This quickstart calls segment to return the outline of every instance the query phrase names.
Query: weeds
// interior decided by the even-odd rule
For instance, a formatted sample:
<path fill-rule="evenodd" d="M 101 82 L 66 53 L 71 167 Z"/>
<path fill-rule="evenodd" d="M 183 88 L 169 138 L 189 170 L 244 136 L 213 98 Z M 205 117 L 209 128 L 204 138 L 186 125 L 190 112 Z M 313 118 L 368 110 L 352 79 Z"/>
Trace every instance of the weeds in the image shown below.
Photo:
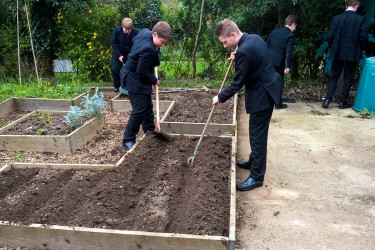
<path fill-rule="evenodd" d="M 314 108 L 309 112 L 315 115 L 323 116 L 328 115 L 329 115 L 329 113 L 320 111 L 320 110 Z"/>
<path fill-rule="evenodd" d="M 366 108 L 365 108 L 359 113 L 362 118 L 375 118 L 375 112 L 372 112 L 370 111 Z"/>
<path fill-rule="evenodd" d="M 12 161 L 13 160 L 16 161 L 20 161 L 25 159 L 26 157 L 25 155 L 20 153 L 17 153 L 11 156 Z"/>

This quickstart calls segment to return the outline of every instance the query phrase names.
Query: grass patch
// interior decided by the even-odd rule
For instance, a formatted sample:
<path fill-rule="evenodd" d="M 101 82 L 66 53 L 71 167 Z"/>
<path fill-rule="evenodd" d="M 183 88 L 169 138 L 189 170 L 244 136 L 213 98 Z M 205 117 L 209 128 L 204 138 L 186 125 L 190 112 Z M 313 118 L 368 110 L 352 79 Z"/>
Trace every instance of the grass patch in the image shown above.
<path fill-rule="evenodd" d="M 363 118 L 375 118 L 375 112 L 370 111 L 366 108 L 365 108 L 358 114 Z"/>
<path fill-rule="evenodd" d="M 322 112 L 321 110 L 313 108 L 310 112 L 312 114 L 322 116 L 328 115 L 330 114 L 326 112 Z"/>
<path fill-rule="evenodd" d="M 12 161 L 13 160 L 16 161 L 20 161 L 25 159 L 26 157 L 25 155 L 20 153 L 17 153 L 11 156 Z"/>

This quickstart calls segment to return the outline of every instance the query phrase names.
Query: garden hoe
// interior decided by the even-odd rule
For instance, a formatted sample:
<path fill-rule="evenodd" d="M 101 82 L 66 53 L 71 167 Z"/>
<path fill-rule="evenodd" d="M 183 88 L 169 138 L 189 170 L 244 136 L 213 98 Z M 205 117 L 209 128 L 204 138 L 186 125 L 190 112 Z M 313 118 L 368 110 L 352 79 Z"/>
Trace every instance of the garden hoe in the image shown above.
<path fill-rule="evenodd" d="M 199 140 L 195 147 L 195 149 L 192 155 L 188 160 L 187 162 L 193 166 L 193 163 L 201 142 L 203 138 L 207 127 L 209 123 L 213 113 L 216 106 L 217 105 L 213 105 L 210 113 L 208 118 L 201 135 Z M 222 91 L 224 84 L 227 78 L 233 63 L 233 60 L 231 60 L 224 78 L 221 84 L 221 86 L 219 90 L 219 94 Z M 236 49 L 234 52 L 236 52 L 237 48 Z"/>

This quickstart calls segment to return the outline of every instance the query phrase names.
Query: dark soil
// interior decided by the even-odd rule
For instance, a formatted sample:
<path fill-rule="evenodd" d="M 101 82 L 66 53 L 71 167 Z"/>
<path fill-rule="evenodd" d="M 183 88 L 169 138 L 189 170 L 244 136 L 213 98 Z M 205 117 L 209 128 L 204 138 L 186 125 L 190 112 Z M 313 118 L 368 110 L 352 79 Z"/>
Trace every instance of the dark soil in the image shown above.
<path fill-rule="evenodd" d="M 20 118 L 29 113 L 31 112 L 25 111 L 14 111 L 16 112 L 12 112 L 4 116 L 0 116 L 0 128 L 4 127 L 15 121 Z"/>
<path fill-rule="evenodd" d="M 202 123 L 206 123 L 212 108 L 212 98 L 217 94 L 217 90 L 211 90 L 205 91 L 201 89 L 196 90 L 174 91 L 168 90 L 160 91 L 159 96 L 159 100 L 175 101 L 175 104 L 168 117 L 166 117 L 165 121 L 172 122 L 183 122 Z M 210 122 L 213 123 L 225 124 L 229 124 L 233 123 L 233 112 L 234 108 L 233 101 L 233 97 L 226 102 L 215 107 L 215 110 L 211 118 Z M 121 95 L 118 99 L 128 99 L 128 96 Z"/>
<path fill-rule="evenodd" d="M 18 135 L 39 135 L 43 134 L 48 135 L 67 135 L 71 133 L 74 129 L 67 125 L 64 121 L 64 117 L 66 114 L 49 113 L 45 112 L 46 113 L 40 113 L 38 112 L 28 117 L 24 120 L 16 124 L 9 129 L 3 134 Z"/>
<path fill-rule="evenodd" d="M 11 170 L 0 175 L 0 220 L 16 222 L 25 224 L 36 223 L 99 228 L 192 234 L 199 235 L 219 235 L 228 236 L 229 219 L 231 138 L 207 137 L 203 140 L 193 166 L 187 164 L 187 160 L 191 155 L 199 138 L 173 137 L 163 140 L 152 134 L 146 136 L 118 168 L 102 171 L 76 170 L 26 169 Z"/>
<path fill-rule="evenodd" d="M 106 111 L 105 114 L 105 127 L 97 134 L 98 135 L 82 147 L 76 150 L 73 155 L 69 154 L 42 152 L 33 152 L 11 151 L 0 150 L 0 167 L 13 161 L 14 155 L 21 155 L 25 156 L 19 161 L 33 163 L 64 163 L 87 164 L 116 164 L 126 152 L 122 147 L 122 137 L 125 126 L 129 116 L 129 113 L 112 112 Z"/>

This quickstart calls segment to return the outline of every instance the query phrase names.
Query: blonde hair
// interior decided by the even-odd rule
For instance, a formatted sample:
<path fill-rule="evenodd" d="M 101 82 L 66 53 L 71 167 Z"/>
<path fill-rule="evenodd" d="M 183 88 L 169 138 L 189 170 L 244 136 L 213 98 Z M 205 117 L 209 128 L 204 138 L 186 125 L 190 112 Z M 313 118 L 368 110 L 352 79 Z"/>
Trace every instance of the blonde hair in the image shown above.
<path fill-rule="evenodd" d="M 133 28 L 133 23 L 132 19 L 128 18 L 124 18 L 122 21 L 121 26 L 124 28 L 129 30 Z"/>
<path fill-rule="evenodd" d="M 219 22 L 216 27 L 215 34 L 218 37 L 222 36 L 225 37 L 229 37 L 232 32 L 237 33 L 235 34 L 240 34 L 240 31 L 236 23 L 229 19 L 225 18 L 225 19 Z"/>

